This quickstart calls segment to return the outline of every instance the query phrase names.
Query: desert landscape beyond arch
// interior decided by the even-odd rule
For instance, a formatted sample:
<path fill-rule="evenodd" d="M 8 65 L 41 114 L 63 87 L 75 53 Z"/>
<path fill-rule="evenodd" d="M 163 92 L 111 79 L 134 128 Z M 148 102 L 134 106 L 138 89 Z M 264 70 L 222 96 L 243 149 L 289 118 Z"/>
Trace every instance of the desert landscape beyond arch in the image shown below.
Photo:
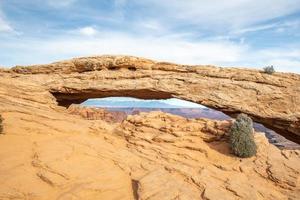
<path fill-rule="evenodd" d="M 127 96 L 148 99 L 165 99 L 173 97 L 198 103 L 223 112 L 231 116 L 241 113 L 245 113 L 249 115 L 256 121 L 276 131 L 295 142 L 300 143 L 300 75 L 289 73 L 275 73 L 270 75 L 258 70 L 231 68 L 224 68 L 212 66 L 195 66 L 181 65 L 128 56 L 97 56 L 78 58 L 44 65 L 26 66 L 18 66 L 8 70 L 2 70 L 2 76 L 13 78 L 14 81 L 30 82 L 32 90 L 30 94 L 36 98 L 42 98 L 49 94 L 47 102 L 53 106 L 68 106 L 73 103 L 80 103 L 90 98 L 116 96 Z M 39 87 L 38 93 L 34 87 Z"/>

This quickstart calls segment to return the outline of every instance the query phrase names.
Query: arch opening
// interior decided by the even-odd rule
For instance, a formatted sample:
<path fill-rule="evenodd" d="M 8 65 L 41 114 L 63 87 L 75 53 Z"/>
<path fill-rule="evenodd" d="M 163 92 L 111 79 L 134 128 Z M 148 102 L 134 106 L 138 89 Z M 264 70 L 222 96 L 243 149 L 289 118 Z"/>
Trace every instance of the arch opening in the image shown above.
<path fill-rule="evenodd" d="M 148 99 L 144 99 L 132 97 L 124 96 L 114 96 L 99 98 L 90 98 L 80 103 L 80 106 L 85 107 L 97 108 L 104 109 L 109 112 L 117 116 L 117 120 L 121 121 L 125 119 L 128 115 L 135 115 L 144 112 L 159 111 L 176 115 L 191 119 L 198 118 L 205 118 L 215 120 L 231 120 L 232 117 L 220 111 L 207 107 L 203 105 L 188 101 L 175 98 L 168 98 L 168 95 L 164 96 L 166 98 L 158 98 L 152 99 L 150 94 Z M 280 148 L 300 148 L 299 144 L 293 142 L 287 139 L 279 134 L 274 130 L 269 129 L 262 124 L 254 122 L 254 129 L 258 132 L 264 132 L 270 143 L 271 143 Z"/>
<path fill-rule="evenodd" d="M 113 89 L 108 90 L 109 86 L 105 87 L 100 90 L 96 87 L 88 87 L 88 89 L 60 88 L 53 88 L 49 91 L 53 94 L 59 106 L 63 106 L 68 108 L 72 104 L 80 104 L 84 102 L 89 99 L 99 98 L 114 97 L 130 97 L 148 100 L 155 100 L 169 99 L 178 97 L 185 100 L 190 100 L 183 95 L 183 98 L 179 97 L 179 93 L 174 93 L 164 90 L 160 90 L 144 87 L 146 88 L 122 89 L 128 86 L 124 86 L 120 83 Z M 282 127 L 289 126 L 289 122 L 276 118 L 266 118 L 262 116 L 251 115 L 251 118 L 256 122 L 261 124 L 269 129 L 273 130 L 285 138 L 296 143 L 300 144 L 300 137 L 292 132 L 289 128 L 285 129 L 281 128 Z M 202 105 L 207 106 L 211 109 L 215 109 L 231 117 L 235 117 L 242 112 L 238 109 L 234 108 L 220 106 L 220 107 L 216 104 L 210 102 L 204 101 Z"/>
<path fill-rule="evenodd" d="M 120 111 L 124 112 L 128 115 L 137 114 L 141 112 L 162 111 L 163 112 L 181 116 L 187 118 L 205 118 L 217 120 L 227 120 L 232 118 L 222 112 L 221 112 L 196 103 L 176 98 L 156 99 L 144 99 L 129 97 L 107 97 L 105 98 L 101 98 L 89 99 L 80 104 L 83 106 L 103 108 L 109 111 Z"/>

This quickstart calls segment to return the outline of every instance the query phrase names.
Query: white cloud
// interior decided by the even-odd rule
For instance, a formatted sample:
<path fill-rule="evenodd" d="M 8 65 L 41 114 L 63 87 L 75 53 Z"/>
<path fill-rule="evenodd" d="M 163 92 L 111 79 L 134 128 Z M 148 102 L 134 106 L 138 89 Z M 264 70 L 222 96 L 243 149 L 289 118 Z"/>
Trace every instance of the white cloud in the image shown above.
<path fill-rule="evenodd" d="M 0 8 L 0 33 L 3 32 L 13 32 L 14 30 L 13 28 L 8 21 L 2 12 L 1 7 Z"/>
<path fill-rule="evenodd" d="M 97 34 L 97 30 L 94 28 L 90 26 L 86 26 L 88 27 L 84 27 L 79 29 L 79 33 L 86 36 L 93 36 Z"/>
<path fill-rule="evenodd" d="M 78 0 L 46 0 L 46 1 L 48 4 L 49 5 L 55 8 L 62 8 L 67 7 L 71 5 L 77 1 Z"/>
<path fill-rule="evenodd" d="M 9 23 L 2 18 L 1 17 L 0 15 L 0 32 L 12 32 L 13 30 L 13 29 L 9 24 Z"/>
<path fill-rule="evenodd" d="M 163 100 L 159 100 L 170 105 L 185 107 L 190 108 L 201 108 L 205 107 L 203 106 L 202 105 L 187 101 L 175 98 L 170 98 L 172 99 Z"/>
<path fill-rule="evenodd" d="M 293 72 L 300 73 L 300 51 L 298 47 L 294 47 L 284 46 L 286 47 L 278 48 L 269 48 L 261 50 L 259 50 L 256 52 L 249 52 L 248 57 L 248 62 L 254 65 L 262 67 L 272 65 L 274 66 L 276 71 L 287 72 Z"/>
<path fill-rule="evenodd" d="M 287 59 L 283 58 L 279 58 L 277 59 L 271 59 L 266 63 L 269 67 L 269 65 L 272 65 L 276 68 L 274 69 L 282 72 L 296 72 L 300 73 L 300 60 Z"/>
<path fill-rule="evenodd" d="M 283 48 L 276 48 L 272 49 L 260 50 L 259 53 L 260 54 L 266 57 L 273 58 L 277 58 L 281 57 L 299 59 L 300 57 L 300 49 L 298 48 L 289 48 L 289 50 L 288 51 Z"/>
<path fill-rule="evenodd" d="M 127 0 L 114 0 L 113 2 L 115 7 L 120 8 L 124 6 L 127 2 Z"/>
<path fill-rule="evenodd" d="M 138 24 L 139 27 L 144 27 L 144 28 L 152 30 L 161 32 L 165 30 L 164 28 L 158 21 L 154 20 L 142 20 L 144 21 L 140 21 Z"/>
<path fill-rule="evenodd" d="M 239 29 L 232 32 L 230 33 L 233 34 L 242 34 L 250 32 L 255 32 L 264 30 L 268 30 L 272 29 L 277 32 L 283 32 L 287 29 L 289 30 L 296 29 L 300 27 L 300 20 L 289 20 L 287 21 L 274 23 L 270 23 L 261 25 L 256 25 L 244 28 Z"/>
<path fill-rule="evenodd" d="M 259 31 L 271 29 L 279 26 L 278 24 L 274 23 L 270 24 L 255 26 L 244 28 L 238 30 L 233 32 L 235 34 L 242 34 L 250 32 L 254 32 Z"/>
<path fill-rule="evenodd" d="M 182 38 L 176 38 L 162 37 L 158 38 L 154 37 L 148 37 L 124 34 L 120 33 L 102 32 L 98 36 L 91 38 L 73 37 L 72 39 L 60 38 L 44 41 L 39 41 L 44 44 L 38 44 L 37 47 L 39 52 L 45 52 L 49 57 L 54 54 L 67 57 L 72 56 L 76 56 L 96 54 L 124 54 L 140 56 L 155 59 L 187 64 L 220 64 L 222 63 L 227 64 L 238 61 L 239 58 L 246 47 L 225 41 L 221 42 L 217 42 L 187 41 Z"/>
<path fill-rule="evenodd" d="M 69 58 L 81 56 L 86 56 L 108 54 L 118 54 L 139 56 L 157 60 L 174 62 L 184 64 L 210 64 L 224 66 L 244 66 L 261 68 L 267 65 L 274 65 L 278 71 L 287 71 L 300 73 L 299 59 L 300 55 L 299 48 L 293 47 L 283 47 L 279 49 L 270 48 L 256 51 L 245 44 L 238 42 L 235 43 L 221 40 L 208 42 L 209 41 L 189 41 L 179 36 L 152 37 L 132 35 L 122 33 L 110 32 L 99 32 L 93 37 L 89 37 L 77 35 L 66 35 L 59 37 L 51 38 L 40 40 L 24 40 L 21 44 L 17 41 L 13 42 L 2 42 L 2 47 L 10 50 L 0 56 L 1 65 L 21 65 L 46 63 Z"/>
<path fill-rule="evenodd" d="M 232 28 L 238 28 L 245 27 L 268 20 L 276 18 L 290 14 L 300 10 L 300 0 L 263 0 L 265 1 L 257 0 L 228 0 L 224 1 L 216 0 L 190 0 L 186 1 L 178 0 L 144 0 L 142 4 L 148 5 L 150 9 L 157 9 L 159 13 L 159 18 L 172 18 L 181 19 L 189 23 L 193 23 L 199 26 L 214 28 L 218 29 L 223 27 Z"/>

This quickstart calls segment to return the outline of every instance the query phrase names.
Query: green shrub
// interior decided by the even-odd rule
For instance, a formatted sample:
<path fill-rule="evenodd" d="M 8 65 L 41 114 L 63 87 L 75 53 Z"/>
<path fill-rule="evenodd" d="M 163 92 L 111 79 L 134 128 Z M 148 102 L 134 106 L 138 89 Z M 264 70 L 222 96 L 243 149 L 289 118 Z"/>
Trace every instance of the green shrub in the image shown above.
<path fill-rule="evenodd" d="M 3 119 L 1 115 L 0 116 L 0 134 L 4 133 L 3 132 L 3 123 L 2 125 Z"/>
<path fill-rule="evenodd" d="M 230 146 L 232 151 L 236 156 L 244 158 L 249 157 L 250 157 L 256 154 L 257 147 L 254 141 L 253 130 L 253 124 L 252 119 L 245 114 L 239 114 L 237 117 L 236 121 L 235 121 L 230 129 L 229 135 L 230 139 Z"/>
<path fill-rule="evenodd" d="M 264 72 L 265 73 L 269 74 L 273 74 L 275 71 L 274 67 L 271 65 L 272 66 L 267 66 L 263 68 Z"/>

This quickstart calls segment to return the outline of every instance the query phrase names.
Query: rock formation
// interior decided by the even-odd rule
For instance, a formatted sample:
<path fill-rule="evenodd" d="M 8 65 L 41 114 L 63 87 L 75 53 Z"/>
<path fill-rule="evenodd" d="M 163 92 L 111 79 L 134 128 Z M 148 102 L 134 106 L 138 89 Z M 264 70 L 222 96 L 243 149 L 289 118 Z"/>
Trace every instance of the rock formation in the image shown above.
<path fill-rule="evenodd" d="M 162 112 L 180 116 L 190 119 L 204 118 L 216 120 L 230 120 L 231 118 L 223 113 L 212 109 L 206 108 L 164 108 L 126 107 L 118 107 L 102 108 L 90 106 L 85 106 L 76 104 L 72 104 L 67 110 L 71 114 L 79 115 L 85 119 L 94 120 L 102 120 L 111 123 L 121 122 L 126 119 L 128 115 L 137 115 L 143 112 L 161 111 Z M 254 123 L 254 128 L 256 132 L 264 132 L 270 143 L 281 149 L 300 149 L 300 144 L 295 143 L 289 140 L 270 129 L 266 128 L 262 124 Z"/>
<path fill-rule="evenodd" d="M 102 120 L 107 122 L 110 123 L 122 122 L 127 116 L 128 115 L 124 112 L 118 111 L 108 111 L 105 109 L 101 108 L 97 108 L 81 106 L 72 104 L 72 105 L 68 107 L 68 111 L 70 114 L 79 115 L 85 119 L 94 120 Z"/>
<path fill-rule="evenodd" d="M 92 57 L 78 58 L 50 64 L 25 67 L 18 66 L 11 69 L 6 75 L 13 81 L 24 79 L 30 80 L 40 87 L 46 93 L 55 97 L 48 100 L 56 100 L 61 105 L 67 106 L 73 103 L 80 103 L 89 98 L 97 97 L 120 96 L 127 96 L 148 99 L 164 99 L 174 97 L 195 102 L 220 111 L 232 116 L 242 112 L 248 114 L 257 122 L 261 123 L 300 144 L 300 75 L 283 73 L 277 73 L 270 75 L 257 70 L 252 70 L 232 68 L 223 68 L 211 66 L 194 66 L 180 65 L 163 62 L 156 62 L 151 60 L 134 57 L 124 56 L 100 56 L 98 57 Z"/>
<path fill-rule="evenodd" d="M 34 199 L 38 200 L 67 199 L 145 199 L 153 200 L 176 199 L 297 199 L 300 195 L 300 150 L 281 150 L 268 143 L 263 134 L 254 134 L 258 149 L 258 155 L 248 159 L 239 159 L 230 153 L 227 140 L 227 131 L 232 122 L 201 119 L 189 119 L 160 112 L 143 113 L 128 117 L 123 122 L 112 125 L 102 120 L 87 120 L 77 115 L 70 114 L 66 108 L 58 105 L 68 105 L 72 102 L 82 102 L 85 98 L 107 96 L 129 96 L 149 98 L 159 98 L 178 97 L 207 105 L 232 114 L 243 111 L 271 126 L 281 128 L 286 127 L 290 134 L 297 135 L 295 130 L 299 130 L 299 107 L 292 105 L 299 102 L 298 93 L 299 76 L 291 74 L 266 75 L 254 70 L 223 69 L 212 67 L 192 67 L 161 63 L 130 57 L 106 57 L 83 58 L 47 65 L 27 68 L 19 67 L 9 70 L 0 70 L 0 113 L 3 118 L 3 132 L 0 136 L 0 199 Z"/>

